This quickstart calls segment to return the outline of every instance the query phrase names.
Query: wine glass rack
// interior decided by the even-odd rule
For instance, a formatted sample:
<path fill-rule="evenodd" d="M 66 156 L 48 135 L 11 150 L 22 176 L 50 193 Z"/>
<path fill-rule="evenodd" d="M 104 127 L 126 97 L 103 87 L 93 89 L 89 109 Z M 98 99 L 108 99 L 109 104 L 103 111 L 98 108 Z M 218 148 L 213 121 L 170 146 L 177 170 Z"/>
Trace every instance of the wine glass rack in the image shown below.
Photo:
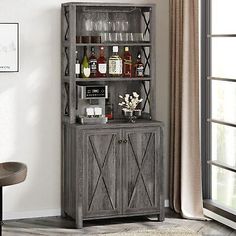
<path fill-rule="evenodd" d="M 108 83 L 111 87 L 114 81 L 116 87 L 121 83 L 127 82 L 128 83 L 133 82 L 135 88 L 140 93 L 143 99 L 142 108 L 143 113 L 147 113 L 144 117 L 151 119 L 155 110 L 155 101 L 153 104 L 152 102 L 155 96 L 154 88 L 156 79 L 155 72 L 155 51 L 153 50 L 155 47 L 155 36 L 152 34 L 154 25 L 151 20 L 153 13 L 151 7 L 145 6 L 136 6 L 126 5 L 119 7 L 104 4 L 102 7 L 98 5 L 92 6 L 89 4 L 73 4 L 64 4 L 62 7 L 62 76 L 62 120 L 71 123 L 76 123 L 76 86 L 80 83 L 84 84 L 89 83 L 103 84 Z M 95 46 L 97 48 L 103 45 L 107 50 L 106 54 L 107 60 L 111 53 L 111 47 L 117 44 L 121 49 L 128 45 L 135 56 L 138 50 L 142 52 L 142 59 L 144 66 L 144 72 L 145 76 L 142 78 L 122 78 L 124 77 L 116 78 L 107 77 L 103 78 L 90 78 L 86 79 L 80 78 L 76 78 L 75 73 L 75 66 L 76 49 L 82 56 L 82 51 L 85 46 L 90 47 Z M 76 36 L 83 34 L 88 36 L 92 34 L 107 33 L 103 31 L 102 32 L 86 31 L 83 22 L 83 17 L 95 17 L 97 21 L 99 17 L 103 17 L 106 13 L 106 19 L 111 19 L 115 21 L 114 17 L 112 15 L 116 14 L 121 16 L 125 16 L 130 22 L 128 34 L 134 34 L 141 33 L 143 37 L 141 41 L 115 41 L 97 42 L 93 43 L 89 42 L 76 42 Z M 115 91 L 116 95 L 128 92 L 131 91 Z M 122 117 L 118 113 L 118 118 Z M 115 33 L 114 30 L 111 34 Z"/>

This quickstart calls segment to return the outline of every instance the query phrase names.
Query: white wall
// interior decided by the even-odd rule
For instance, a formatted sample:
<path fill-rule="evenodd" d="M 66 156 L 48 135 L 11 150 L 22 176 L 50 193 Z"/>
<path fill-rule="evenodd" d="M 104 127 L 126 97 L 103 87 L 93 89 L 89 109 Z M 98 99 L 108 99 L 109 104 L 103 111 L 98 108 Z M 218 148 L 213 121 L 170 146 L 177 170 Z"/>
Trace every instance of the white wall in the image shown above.
<path fill-rule="evenodd" d="M 47 0 L 43 1 L 25 0 L 0 0 L 0 22 L 19 22 L 20 26 L 20 72 L 16 73 L 0 73 L 0 162 L 13 160 L 26 163 L 28 167 L 28 175 L 26 181 L 18 185 L 4 188 L 4 219 L 55 215 L 60 214 L 60 154 L 61 150 L 60 143 L 60 9 L 62 0 Z M 158 39 L 157 56 L 158 54 L 158 86 L 157 90 L 158 94 L 158 118 L 167 124 L 166 134 L 168 129 L 168 99 L 169 95 L 168 74 L 168 34 L 169 30 L 168 25 L 168 0 L 140 0 L 135 3 L 158 3 L 158 25 L 157 29 Z M 165 143 L 165 154 L 167 157 L 167 143 Z M 164 181 L 167 183 L 167 173 Z"/>

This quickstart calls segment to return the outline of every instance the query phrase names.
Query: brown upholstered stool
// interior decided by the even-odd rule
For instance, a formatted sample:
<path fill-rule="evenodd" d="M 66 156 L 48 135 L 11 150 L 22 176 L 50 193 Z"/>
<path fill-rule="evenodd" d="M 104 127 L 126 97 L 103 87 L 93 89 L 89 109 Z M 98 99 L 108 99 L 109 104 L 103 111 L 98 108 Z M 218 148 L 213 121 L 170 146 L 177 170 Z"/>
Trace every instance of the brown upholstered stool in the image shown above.
<path fill-rule="evenodd" d="M 2 236 L 2 218 L 3 208 L 2 204 L 3 198 L 3 186 L 7 186 L 16 184 L 24 181 L 26 177 L 27 172 L 27 168 L 25 164 L 17 162 L 6 162 L 4 163 L 0 163 L 0 236 Z"/>

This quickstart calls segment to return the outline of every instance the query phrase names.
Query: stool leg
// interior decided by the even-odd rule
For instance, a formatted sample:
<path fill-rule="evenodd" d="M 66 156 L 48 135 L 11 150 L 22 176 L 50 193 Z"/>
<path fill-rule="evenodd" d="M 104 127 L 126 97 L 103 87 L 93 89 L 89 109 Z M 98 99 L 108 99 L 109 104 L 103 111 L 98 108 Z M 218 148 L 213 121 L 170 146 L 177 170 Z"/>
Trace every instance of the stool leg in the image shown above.
<path fill-rule="evenodd" d="M 2 227 L 3 221 L 2 221 L 3 207 L 3 203 L 2 205 L 3 199 L 3 190 L 2 192 L 3 189 L 1 185 L 0 190 L 0 236 L 2 236 Z"/>

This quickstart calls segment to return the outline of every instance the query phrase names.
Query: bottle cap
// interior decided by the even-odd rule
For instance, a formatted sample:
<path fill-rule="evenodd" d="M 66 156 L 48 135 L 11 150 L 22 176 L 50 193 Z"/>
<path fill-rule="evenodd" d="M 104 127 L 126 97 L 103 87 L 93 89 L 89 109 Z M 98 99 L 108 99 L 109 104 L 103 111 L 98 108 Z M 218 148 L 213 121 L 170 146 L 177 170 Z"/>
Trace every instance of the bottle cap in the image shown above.
<path fill-rule="evenodd" d="M 113 46 L 113 52 L 118 52 L 118 46 Z"/>
<path fill-rule="evenodd" d="M 129 51 L 129 47 L 126 46 L 125 49 L 125 51 Z"/>

